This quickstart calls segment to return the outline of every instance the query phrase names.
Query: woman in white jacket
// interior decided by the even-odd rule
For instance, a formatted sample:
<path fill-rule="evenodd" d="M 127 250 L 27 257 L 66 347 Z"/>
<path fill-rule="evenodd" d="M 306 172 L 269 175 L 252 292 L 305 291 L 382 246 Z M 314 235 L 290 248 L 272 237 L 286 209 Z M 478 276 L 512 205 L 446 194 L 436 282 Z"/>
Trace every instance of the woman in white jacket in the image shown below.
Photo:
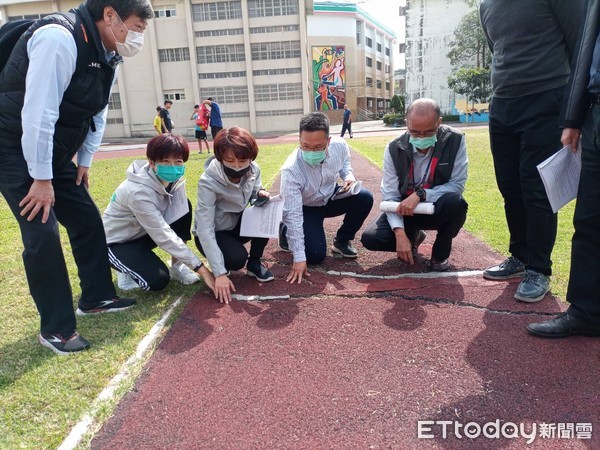
<path fill-rule="evenodd" d="M 126 171 L 126 178 L 115 191 L 102 218 L 108 243 L 110 264 L 118 271 L 118 287 L 125 290 L 140 287 L 146 290 L 157 291 L 165 288 L 171 278 L 185 284 L 192 284 L 202 277 L 209 288 L 214 289 L 214 276 L 186 244 L 191 238 L 191 224 L 192 218 L 191 205 L 186 196 L 184 175 L 186 162 L 189 157 L 189 147 L 182 135 L 162 134 L 151 139 L 148 143 L 146 153 L 147 161 L 134 161 Z M 172 256 L 169 268 L 153 251 L 157 246 Z"/>
<path fill-rule="evenodd" d="M 228 276 L 229 270 L 238 270 L 246 266 L 246 274 L 262 282 L 273 281 L 273 274 L 261 262 L 264 249 L 268 242 L 267 238 L 253 238 L 240 236 L 240 227 L 242 213 L 250 201 L 259 197 L 270 197 L 269 192 L 262 188 L 260 168 L 254 161 L 258 154 L 258 147 L 255 139 L 248 131 L 239 127 L 231 127 L 221 130 L 216 136 L 213 146 L 214 156 L 206 161 L 205 170 L 199 179 L 197 202 L 194 219 L 195 242 L 200 252 L 206 256 L 215 277 L 215 294 L 220 302 L 229 303 L 235 288 Z M 250 241 L 250 252 L 243 246 Z"/>

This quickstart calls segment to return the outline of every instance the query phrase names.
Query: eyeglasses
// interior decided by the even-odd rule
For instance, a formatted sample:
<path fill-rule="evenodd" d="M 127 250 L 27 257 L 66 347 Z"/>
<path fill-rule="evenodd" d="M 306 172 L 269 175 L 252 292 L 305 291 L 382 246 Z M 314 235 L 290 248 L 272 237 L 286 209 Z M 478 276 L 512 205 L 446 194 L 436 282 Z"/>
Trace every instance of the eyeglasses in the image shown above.
<path fill-rule="evenodd" d="M 409 129 L 409 133 L 412 137 L 417 138 L 425 138 L 435 136 L 437 133 L 437 129 L 433 130 L 429 130 L 422 132 L 414 131 Z"/>
<path fill-rule="evenodd" d="M 303 151 L 323 151 L 327 150 L 328 147 L 327 146 L 320 148 L 322 147 L 316 148 L 312 148 L 301 146 L 300 145 L 300 149 Z"/>

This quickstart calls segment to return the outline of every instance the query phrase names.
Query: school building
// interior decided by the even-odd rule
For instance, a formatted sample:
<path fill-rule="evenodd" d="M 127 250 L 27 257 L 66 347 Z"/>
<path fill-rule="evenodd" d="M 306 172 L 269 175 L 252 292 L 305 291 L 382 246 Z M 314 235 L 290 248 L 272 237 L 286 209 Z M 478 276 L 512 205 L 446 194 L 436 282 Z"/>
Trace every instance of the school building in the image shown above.
<path fill-rule="evenodd" d="M 398 40 L 394 31 L 385 27 L 354 3 L 301 0 L 238 0 L 216 1 L 194 0 L 161 0 L 152 2 L 156 18 L 148 23 L 143 52 L 121 65 L 118 82 L 112 93 L 105 138 L 153 136 L 152 122 L 158 106 L 168 99 L 173 101 L 171 116 L 175 124 L 174 132 L 190 136 L 194 127 L 190 117 L 194 104 L 210 96 L 220 105 L 225 126 L 237 125 L 256 133 L 265 133 L 296 129 L 301 116 L 309 111 L 321 110 L 327 113 L 333 123 L 340 123 L 344 103 L 352 109 L 355 121 L 376 116 L 386 110 L 394 93 L 394 46 Z M 76 6 L 81 2 L 68 0 L 38 1 L 0 1 L 0 23 L 25 18 L 38 18 L 55 11 L 65 11 Z"/>

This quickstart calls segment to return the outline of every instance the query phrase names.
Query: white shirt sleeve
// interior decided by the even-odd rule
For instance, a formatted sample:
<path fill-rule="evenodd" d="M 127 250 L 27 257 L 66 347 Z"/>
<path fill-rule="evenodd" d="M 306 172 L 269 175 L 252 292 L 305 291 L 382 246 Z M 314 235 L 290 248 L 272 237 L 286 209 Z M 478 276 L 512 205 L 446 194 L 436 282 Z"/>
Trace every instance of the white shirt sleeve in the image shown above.
<path fill-rule="evenodd" d="M 383 175 L 381 185 L 381 192 L 383 201 L 392 201 L 399 202 L 401 199 L 401 194 L 399 188 L 399 179 L 390 153 L 389 144 L 385 148 L 384 154 L 383 169 Z M 387 220 L 392 230 L 395 228 L 404 228 L 404 221 L 401 215 L 394 213 L 386 213 Z"/>
<path fill-rule="evenodd" d="M 77 47 L 73 36 L 65 27 L 51 23 L 42 27 L 35 31 L 27 44 L 29 63 L 26 78 L 26 87 L 23 106 L 21 114 L 23 133 L 21 141 L 24 157 L 27 163 L 30 176 L 34 179 L 41 180 L 47 180 L 53 177 L 52 169 L 53 139 L 55 128 L 59 115 L 59 105 L 76 69 Z"/>

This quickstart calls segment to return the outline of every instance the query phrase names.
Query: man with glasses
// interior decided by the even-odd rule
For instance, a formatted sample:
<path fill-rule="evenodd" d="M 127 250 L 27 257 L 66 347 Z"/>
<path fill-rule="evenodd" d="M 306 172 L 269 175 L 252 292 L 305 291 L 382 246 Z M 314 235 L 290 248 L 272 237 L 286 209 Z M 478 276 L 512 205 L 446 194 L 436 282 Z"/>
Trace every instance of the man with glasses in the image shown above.
<path fill-rule="evenodd" d="M 332 199 L 333 194 L 340 190 L 349 190 L 356 180 L 351 165 L 349 147 L 343 139 L 329 136 L 329 121 L 325 113 L 315 112 L 301 118 L 299 130 L 300 147 L 289 156 L 282 169 L 281 182 L 281 192 L 284 197 L 283 224 L 280 230 L 279 244 L 282 249 L 293 253 L 293 266 L 285 281 L 301 283 L 303 277 L 309 275 L 306 264 L 318 264 L 324 260 L 327 252 L 324 219 L 330 217 L 344 216 L 343 223 L 337 231 L 332 248 L 333 254 L 345 258 L 356 258 L 358 253 L 351 243 L 372 208 L 373 196 L 367 189 L 361 188 L 358 193 L 344 198 Z M 337 183 L 339 177 L 343 184 L 340 188 Z"/>
<path fill-rule="evenodd" d="M 462 195 L 467 177 L 468 163 L 464 135 L 459 131 L 442 124 L 439 105 L 431 99 L 424 98 L 414 101 L 408 108 L 406 115 L 408 131 L 387 145 L 384 153 L 383 174 L 381 189 L 383 201 L 400 202 L 395 212 L 383 213 L 367 227 L 361 238 L 362 245 L 369 250 L 395 252 L 400 259 L 412 265 L 419 246 L 427 236 L 423 230 L 436 230 L 437 234 L 428 265 L 429 270 L 441 272 L 448 270 L 452 242 L 465 222 L 468 206 Z M 415 214 L 414 209 L 422 202 L 434 203 L 434 215 Z"/>

